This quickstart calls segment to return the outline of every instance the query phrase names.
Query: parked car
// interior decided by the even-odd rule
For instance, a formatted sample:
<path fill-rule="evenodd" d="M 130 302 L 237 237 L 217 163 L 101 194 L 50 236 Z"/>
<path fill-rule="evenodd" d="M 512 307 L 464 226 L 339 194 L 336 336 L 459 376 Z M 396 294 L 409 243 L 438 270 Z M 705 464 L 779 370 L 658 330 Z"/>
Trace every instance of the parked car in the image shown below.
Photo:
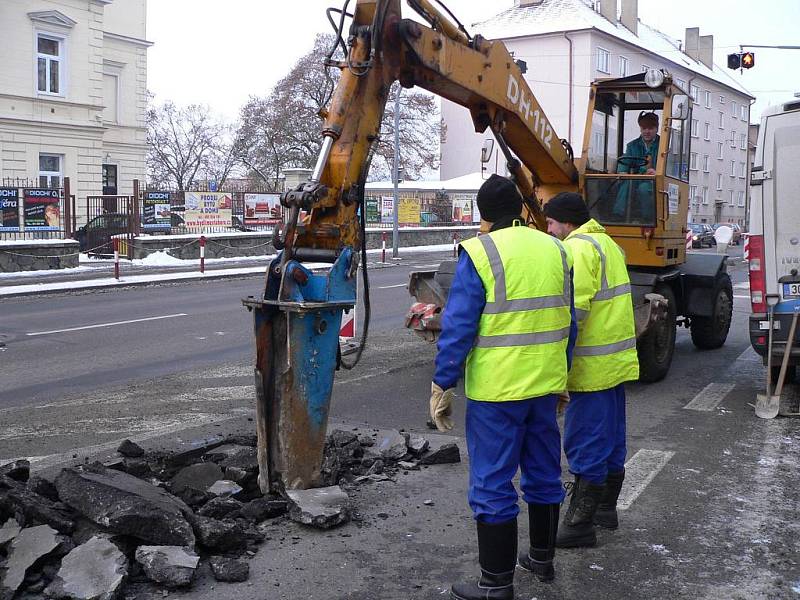
<path fill-rule="evenodd" d="M 731 228 L 733 233 L 732 234 L 731 245 L 739 245 L 741 241 L 742 237 L 742 229 L 738 224 L 734 223 L 715 223 L 712 227 L 715 233 L 719 227 L 723 225 L 727 226 Z"/>
<path fill-rule="evenodd" d="M 715 243 L 713 234 L 713 230 L 710 225 L 701 223 L 690 223 L 689 226 L 692 233 L 692 248 L 701 248 L 705 246 L 712 247 Z"/>
<path fill-rule="evenodd" d="M 93 255 L 109 255 L 113 254 L 112 236 L 128 232 L 128 215 L 121 213 L 106 213 L 90 219 L 87 224 L 81 227 L 73 234 L 73 238 L 80 242 L 80 252 L 86 252 L 91 250 Z"/>

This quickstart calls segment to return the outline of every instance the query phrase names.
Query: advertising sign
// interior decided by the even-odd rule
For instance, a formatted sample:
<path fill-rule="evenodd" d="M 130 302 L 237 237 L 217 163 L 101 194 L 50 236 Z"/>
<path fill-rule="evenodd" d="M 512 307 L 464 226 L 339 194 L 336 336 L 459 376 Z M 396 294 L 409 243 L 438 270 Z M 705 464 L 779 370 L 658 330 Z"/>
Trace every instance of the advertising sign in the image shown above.
<path fill-rule="evenodd" d="M 366 222 L 370 224 L 376 224 L 381 222 L 379 207 L 380 201 L 378 197 L 368 196 L 365 201 L 366 207 Z"/>
<path fill-rule="evenodd" d="M 18 220 L 19 206 L 18 189 L 14 188 L 4 188 L 0 187 L 0 231 L 19 231 L 19 218 Z"/>
<path fill-rule="evenodd" d="M 420 225 L 420 201 L 416 198 L 398 198 L 398 223 L 406 225 Z"/>
<path fill-rule="evenodd" d="M 143 214 L 143 227 L 146 229 L 169 229 L 171 226 L 171 192 L 144 192 L 142 208 Z"/>
<path fill-rule="evenodd" d="M 26 230 L 54 231 L 60 229 L 60 190 L 54 189 L 24 188 L 23 193 L 23 202 L 24 224 Z"/>
<path fill-rule="evenodd" d="M 230 227 L 232 222 L 232 197 L 230 193 L 224 192 L 185 192 L 185 208 L 184 217 L 186 226 L 190 228 L 225 227 Z"/>
<path fill-rule="evenodd" d="M 280 204 L 280 194 L 254 193 L 245 193 L 244 198 L 245 224 L 254 225 L 273 225 L 282 221 L 282 208 Z"/>
<path fill-rule="evenodd" d="M 455 223 L 463 223 L 472 224 L 472 196 L 464 194 L 455 194 L 453 197 L 453 204 L 452 221 Z"/>
<path fill-rule="evenodd" d="M 381 196 L 381 223 L 388 224 L 393 223 L 393 208 L 394 206 L 393 197 L 389 196 Z"/>

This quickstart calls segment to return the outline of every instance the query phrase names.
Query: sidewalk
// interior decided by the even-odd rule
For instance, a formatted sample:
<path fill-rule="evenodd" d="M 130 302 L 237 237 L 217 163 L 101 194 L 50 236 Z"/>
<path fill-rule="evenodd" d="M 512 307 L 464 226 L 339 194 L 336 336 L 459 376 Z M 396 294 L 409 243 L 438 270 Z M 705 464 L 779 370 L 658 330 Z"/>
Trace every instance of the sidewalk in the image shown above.
<path fill-rule="evenodd" d="M 95 259 L 81 253 L 79 267 L 71 269 L 0 273 L 0 298 L 62 292 L 66 291 L 135 286 L 183 281 L 241 277 L 265 273 L 266 268 L 275 255 L 205 259 L 204 273 L 200 273 L 200 259 L 182 260 L 173 257 L 164 252 L 157 252 L 144 259 L 120 260 L 120 280 L 114 278 L 114 259 Z M 417 254 L 444 253 L 452 251 L 452 244 L 401 248 L 402 256 L 409 257 Z M 395 266 L 388 258 L 386 263 L 381 263 L 381 250 L 368 250 L 369 259 L 368 264 L 369 269 Z M 312 263 L 305 265 L 312 269 L 327 267 L 325 263 Z"/>

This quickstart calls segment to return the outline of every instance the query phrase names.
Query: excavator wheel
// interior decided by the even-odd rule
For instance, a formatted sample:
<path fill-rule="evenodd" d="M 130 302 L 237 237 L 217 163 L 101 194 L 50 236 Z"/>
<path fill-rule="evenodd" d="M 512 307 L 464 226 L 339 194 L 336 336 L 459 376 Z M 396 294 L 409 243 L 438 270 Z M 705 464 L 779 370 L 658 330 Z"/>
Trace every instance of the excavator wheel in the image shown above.
<path fill-rule="evenodd" d="M 717 278 L 712 294 L 712 314 L 708 317 L 691 317 L 691 337 L 694 344 L 698 349 L 715 349 L 721 347 L 726 340 L 730 327 L 732 315 L 732 284 L 728 274 L 724 273 Z"/>
<path fill-rule="evenodd" d="M 652 383 L 663 379 L 669 371 L 675 348 L 677 307 L 675 295 L 671 287 L 667 284 L 661 283 L 652 291 L 663 296 L 667 301 L 667 313 L 665 318 L 653 324 L 648 332 L 639 338 L 637 345 L 640 372 L 639 381 L 646 383 Z"/>

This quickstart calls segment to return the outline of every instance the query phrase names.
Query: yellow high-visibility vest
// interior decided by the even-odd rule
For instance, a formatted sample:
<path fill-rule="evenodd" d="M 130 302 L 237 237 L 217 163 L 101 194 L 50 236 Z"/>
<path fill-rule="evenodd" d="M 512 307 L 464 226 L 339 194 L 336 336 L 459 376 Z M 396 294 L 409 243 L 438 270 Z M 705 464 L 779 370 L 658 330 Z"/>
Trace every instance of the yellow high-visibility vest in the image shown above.
<path fill-rule="evenodd" d="M 622 382 L 639 379 L 639 370 L 630 282 L 623 251 L 605 232 L 604 227 L 592 219 L 569 234 L 563 243 L 570 249 L 574 264 L 573 271 L 574 299 L 579 330 L 568 379 L 568 390 L 580 392 L 598 391 L 611 388 Z"/>
<path fill-rule="evenodd" d="M 571 259 L 565 246 L 553 237 L 525 226 L 513 226 L 464 241 L 461 245 L 469 255 L 485 288 L 486 304 L 480 319 L 477 339 L 467 358 L 465 372 L 465 390 L 469 399 L 485 401 L 509 401 L 526 399 L 562 391 L 566 388 L 567 374 L 566 350 L 571 322 L 570 308 L 571 286 L 570 277 Z"/>

